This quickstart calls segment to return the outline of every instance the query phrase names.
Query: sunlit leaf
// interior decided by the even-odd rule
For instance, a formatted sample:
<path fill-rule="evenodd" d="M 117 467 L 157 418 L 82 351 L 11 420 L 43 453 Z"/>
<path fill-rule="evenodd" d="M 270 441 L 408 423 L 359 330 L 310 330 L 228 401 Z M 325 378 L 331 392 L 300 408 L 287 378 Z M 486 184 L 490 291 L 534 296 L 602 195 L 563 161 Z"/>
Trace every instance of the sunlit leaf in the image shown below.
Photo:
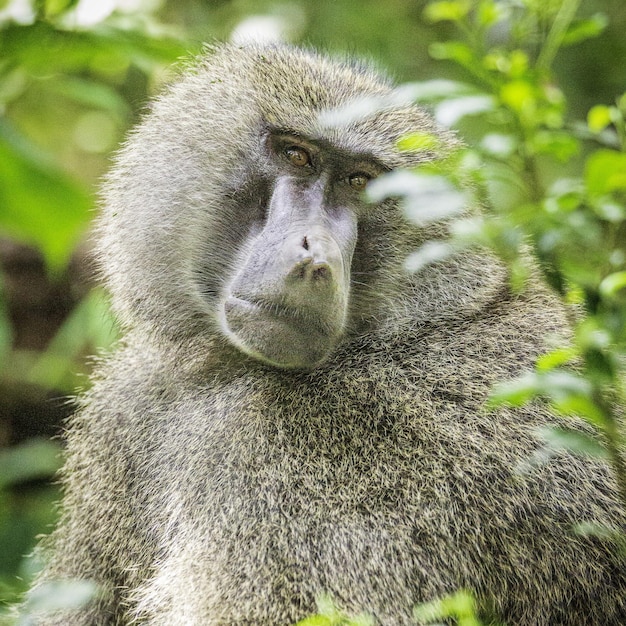
<path fill-rule="evenodd" d="M 574 429 L 559 427 L 544 427 L 539 430 L 539 436 L 546 446 L 555 451 L 568 451 L 575 454 L 599 458 L 607 458 L 608 454 L 606 449 L 597 439 L 586 433 Z"/>
<path fill-rule="evenodd" d="M 564 410 L 576 404 L 589 415 L 598 416 L 596 409 L 590 399 L 592 390 L 591 383 L 583 377 L 567 371 L 554 369 L 540 373 L 529 372 L 517 378 L 497 384 L 491 392 L 488 402 L 491 407 L 502 405 L 520 406 L 536 397 L 544 397 L 559 405 Z"/>
<path fill-rule="evenodd" d="M 608 24 L 608 19 L 606 15 L 601 13 L 596 13 L 591 18 L 572 21 L 562 39 L 560 44 L 563 46 L 573 45 L 590 38 L 596 37 L 604 31 Z"/>
<path fill-rule="evenodd" d="M 613 191 L 626 189 L 626 154 L 610 150 L 597 150 L 587 159 L 585 170 L 585 180 L 588 190 L 591 195 L 600 195 L 607 194 Z"/>
<path fill-rule="evenodd" d="M 605 278 L 604 278 L 599 287 L 599 291 L 604 297 L 611 298 L 621 295 L 626 295 L 626 271 L 619 271 L 611 274 Z"/>
<path fill-rule="evenodd" d="M 98 588 L 95 583 L 87 580 L 61 580 L 45 583 L 35 588 L 28 598 L 25 607 L 26 613 L 43 613 L 63 610 L 82 608 L 97 594 Z M 24 623 L 30 623 L 25 617 Z"/>
<path fill-rule="evenodd" d="M 417 179 L 415 174 L 406 170 L 397 170 L 372 180 L 368 185 L 366 191 L 366 195 L 369 200 L 373 202 L 379 202 L 390 197 L 404 197 L 412 194 L 416 192 Z"/>
<path fill-rule="evenodd" d="M 501 382 L 492 389 L 488 399 L 487 406 L 491 408 L 503 405 L 518 407 L 523 405 L 542 393 L 543 389 L 541 382 L 535 373 L 530 372 L 525 375 L 512 380 Z"/>
<path fill-rule="evenodd" d="M 458 21 L 464 18 L 469 12 L 471 8 L 471 4 L 470 0 L 440 0 L 442 1 L 432 2 L 425 7 L 424 14 L 427 20 L 434 22 L 443 21 Z"/>
<path fill-rule="evenodd" d="M 610 197 L 604 196 L 594 199 L 591 203 L 591 207 L 594 211 L 601 219 L 617 224 L 626 219 L 626 206 L 617 202 L 611 200 Z"/>
<path fill-rule="evenodd" d="M 424 225 L 451 217 L 460 214 L 467 206 L 468 200 L 464 192 L 457 189 L 443 176 L 424 175 L 414 174 L 415 185 L 414 190 L 405 199 L 404 207 L 407 217 L 419 225 Z"/>
<path fill-rule="evenodd" d="M 572 347 L 566 348 L 559 348 L 539 357 L 537 361 L 536 366 L 539 371 L 547 371 L 564 365 L 572 361 L 577 355 L 576 349 Z"/>
<path fill-rule="evenodd" d="M 596 426 L 603 426 L 606 422 L 606 416 L 602 409 L 589 397 L 583 394 L 557 392 L 551 399 L 551 405 L 556 412 L 565 416 L 577 416 L 585 419 Z"/>
<path fill-rule="evenodd" d="M 322 111 L 319 115 L 319 121 L 325 126 L 332 128 L 341 128 L 370 117 L 384 110 L 407 106 L 415 101 L 414 92 L 419 92 L 419 87 L 414 90 L 414 84 L 408 84 L 399 87 L 386 94 L 375 96 L 364 96 L 351 99 L 342 106 Z"/>
<path fill-rule="evenodd" d="M 481 26 L 489 28 L 506 17 L 507 13 L 506 7 L 499 3 L 491 2 L 480 2 L 476 14 L 478 22 Z"/>
<path fill-rule="evenodd" d="M 496 133 L 489 133 L 483 137 L 480 145 L 483 150 L 491 155 L 503 158 L 512 154 L 516 148 L 517 142 L 515 136 Z"/>
<path fill-rule="evenodd" d="M 448 218 L 458 214 L 463 211 L 468 204 L 468 200 L 465 193 L 459 190 L 446 178 L 438 175 L 414 173 L 406 171 L 396 171 L 376 179 L 368 186 L 367 195 L 370 200 L 377 202 L 389 197 L 401 197 L 405 199 L 404 206 L 407 217 L 416 223 L 422 225 Z"/>
<path fill-rule="evenodd" d="M 45 0 L 45 15 L 48 17 L 53 17 L 58 15 L 78 4 L 78 0 Z"/>
<path fill-rule="evenodd" d="M 361 614 L 354 616 L 348 616 L 338 610 L 331 598 L 324 594 L 316 599 L 318 614 L 306 618 L 298 622 L 295 626 L 374 626 L 375 620 L 369 615 L 365 614 Z"/>
<path fill-rule="evenodd" d="M 408 84 L 410 96 L 414 101 L 425 102 L 450 97 L 476 93 L 476 88 L 466 83 L 443 79 L 434 79 L 432 80 Z"/>
<path fill-rule="evenodd" d="M 513 110 L 519 112 L 523 111 L 528 106 L 535 103 L 536 97 L 534 86 L 529 82 L 522 80 L 515 80 L 505 83 L 499 93 L 501 101 Z"/>
<path fill-rule="evenodd" d="M 587 123 L 591 131 L 599 133 L 612 123 L 610 106 L 602 105 L 594 105 L 589 111 L 587 115 Z"/>
<path fill-rule="evenodd" d="M 474 95 L 453 99 L 449 99 L 442 102 L 435 107 L 435 119 L 444 126 L 448 127 L 452 126 L 465 116 L 484 113 L 493 110 L 495 106 L 495 99 L 487 95 Z"/>
<path fill-rule="evenodd" d="M 321 615 L 315 615 L 306 618 L 297 622 L 295 626 L 333 626 L 332 620 L 328 617 Z"/>
<path fill-rule="evenodd" d="M 430 241 L 422 246 L 415 252 L 408 256 L 405 262 L 405 269 L 409 272 L 414 273 L 418 272 L 428 265 L 446 260 L 452 256 L 457 251 L 452 245 L 446 242 Z"/>
<path fill-rule="evenodd" d="M 398 141 L 398 147 L 401 151 L 408 152 L 419 152 L 433 150 L 437 149 L 441 143 L 439 139 L 435 135 L 427 133 L 414 133 L 405 136 Z"/>
<path fill-rule="evenodd" d="M 460 590 L 453 594 L 425 603 L 419 605 L 414 608 L 414 617 L 419 623 L 430 624 L 440 624 L 442 620 L 454 619 L 457 626 L 480 626 L 480 622 L 477 617 L 477 609 L 475 600 L 470 592 L 464 590 Z"/>

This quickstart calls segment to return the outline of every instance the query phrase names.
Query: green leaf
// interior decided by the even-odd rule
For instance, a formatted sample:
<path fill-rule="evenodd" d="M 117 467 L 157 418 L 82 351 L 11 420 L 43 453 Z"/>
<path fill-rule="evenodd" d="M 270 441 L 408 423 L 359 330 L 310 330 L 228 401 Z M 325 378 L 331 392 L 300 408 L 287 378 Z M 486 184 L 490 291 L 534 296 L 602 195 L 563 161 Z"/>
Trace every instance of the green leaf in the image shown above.
<path fill-rule="evenodd" d="M 13 339 L 13 334 L 11 321 L 9 315 L 2 275 L 0 273 L 0 363 L 7 363 L 7 356 L 11 350 Z M 2 371 L 3 366 L 0 365 L 0 374 Z"/>
<path fill-rule="evenodd" d="M 609 298 L 613 298 L 626 295 L 625 291 L 626 289 L 626 271 L 619 271 L 611 274 L 603 279 L 599 287 L 599 291 L 603 297 Z"/>
<path fill-rule="evenodd" d="M 535 373 L 530 372 L 522 376 L 508 381 L 504 381 L 494 386 L 485 405 L 489 408 L 494 408 L 502 405 L 506 405 L 516 407 L 522 406 L 542 393 L 543 387 L 539 378 Z"/>
<path fill-rule="evenodd" d="M 426 102 L 450 97 L 476 93 L 476 88 L 469 84 L 460 82 L 443 79 L 435 79 L 433 80 L 412 83 L 408 86 L 409 94 L 414 101 L 421 102 Z"/>
<path fill-rule="evenodd" d="M 552 369 L 547 371 L 537 372 L 529 372 L 516 379 L 500 383 L 493 388 L 486 405 L 488 409 L 503 405 L 519 407 L 536 398 L 544 398 L 549 400 L 550 404 L 557 413 L 568 416 L 579 416 L 599 427 L 604 427 L 607 417 L 603 411 L 594 401 L 592 395 L 593 390 L 590 381 L 582 377 L 563 370 Z"/>
<path fill-rule="evenodd" d="M 574 528 L 575 532 L 583 536 L 588 536 L 597 537 L 605 541 L 612 541 L 620 545 L 623 550 L 626 538 L 620 528 L 611 527 L 593 522 L 586 521 L 575 525 Z"/>
<path fill-rule="evenodd" d="M 577 356 L 577 352 L 575 348 L 570 347 L 566 348 L 559 348 L 541 356 L 537 361 L 536 366 L 539 371 L 547 371 L 564 365 L 571 362 Z"/>
<path fill-rule="evenodd" d="M 590 130 L 595 133 L 599 133 L 612 123 L 612 117 L 611 108 L 605 105 L 594 105 L 589 111 L 587 115 L 587 123 Z"/>
<path fill-rule="evenodd" d="M 49 478 L 58 470 L 61 464 L 60 458 L 61 450 L 60 445 L 47 439 L 32 439 L 20 444 L 0 450 L 0 488 L 5 488 L 14 484 L 34 479 Z"/>
<path fill-rule="evenodd" d="M 606 416 L 602 409 L 588 396 L 584 394 L 570 393 L 563 394 L 562 392 L 556 391 L 551 399 L 551 405 L 556 412 L 565 416 L 577 416 L 583 418 L 590 423 L 601 428 L 606 422 Z"/>
<path fill-rule="evenodd" d="M 435 135 L 428 133 L 419 133 L 415 132 L 403 137 L 398 141 L 398 149 L 404 152 L 421 152 L 425 151 L 436 150 L 441 144 L 440 140 Z"/>
<path fill-rule="evenodd" d="M 405 269 L 412 274 L 418 272 L 428 265 L 446 260 L 456 252 L 456 248 L 449 243 L 438 241 L 429 241 L 422 246 L 415 252 L 409 255 L 405 262 Z"/>
<path fill-rule="evenodd" d="M 314 615 L 297 622 L 296 626 L 333 626 L 333 623 L 331 619 L 325 616 L 321 615 Z"/>
<path fill-rule="evenodd" d="M 98 588 L 95 583 L 87 580 L 68 580 L 62 581 L 47 582 L 35 588 L 28 598 L 25 607 L 27 615 L 17 625 L 33 624 L 28 617 L 28 613 L 52 612 L 61 610 L 76 609 L 86 605 L 97 593 Z"/>
<path fill-rule="evenodd" d="M 534 136 L 531 144 L 534 152 L 538 154 L 551 155 L 560 161 L 565 162 L 569 160 L 578 153 L 580 148 L 578 140 L 570 134 L 566 132 L 554 131 L 544 131 L 537 132 Z"/>
<path fill-rule="evenodd" d="M 459 21 L 468 15 L 471 8 L 471 4 L 470 0 L 441 0 L 443 1 L 432 2 L 425 8 L 424 13 L 426 19 L 432 22 L 445 21 Z"/>
<path fill-rule="evenodd" d="M 503 103 L 511 109 L 519 113 L 523 111 L 528 107 L 535 104 L 536 100 L 536 93 L 535 88 L 530 82 L 519 79 L 508 82 L 501 87 L 500 94 L 500 98 Z"/>
<path fill-rule="evenodd" d="M 604 31 L 608 24 L 608 19 L 606 15 L 601 13 L 596 13 L 591 18 L 578 20 L 574 20 L 569 26 L 561 41 L 561 46 L 566 46 L 576 44 L 590 38 L 596 37 Z"/>
<path fill-rule="evenodd" d="M 67 263 L 75 245 L 90 219 L 89 209 L 93 206 L 91 196 L 84 188 L 60 171 L 11 127 L 6 120 L 0 120 L 0 205 L 2 209 L 0 216 L 0 225 L 8 235 L 36 246 L 42 251 L 49 266 L 54 270 L 59 270 Z"/>
<path fill-rule="evenodd" d="M 455 41 L 449 41 L 447 42 L 434 42 L 429 47 L 429 53 L 434 59 L 443 60 L 451 60 L 456 62 L 465 67 L 470 66 L 477 60 L 471 48 L 466 43 Z"/>
<path fill-rule="evenodd" d="M 585 170 L 585 181 L 590 195 L 604 195 L 619 190 L 626 190 L 626 154 L 610 150 L 602 150 L 595 151 L 587 160 Z"/>
<path fill-rule="evenodd" d="M 116 327 L 101 290 L 94 290 L 82 300 L 65 321 L 28 373 L 27 380 L 32 383 L 48 389 L 73 391 L 76 383 L 74 372 L 78 358 L 84 353 L 110 346 L 117 337 Z"/>
<path fill-rule="evenodd" d="M 586 433 L 568 428 L 556 427 L 546 427 L 539 430 L 539 436 L 547 447 L 554 451 L 563 451 L 565 450 L 578 455 L 599 458 L 608 458 L 608 453 L 606 449 L 597 439 Z"/>
<path fill-rule="evenodd" d="M 40 20 L 28 25 L 10 24 L 0 30 L 0 47 L 3 59 L 11 60 L 14 65 L 22 67 L 33 74 L 49 76 L 58 73 L 83 72 L 99 59 L 105 58 L 109 66 L 125 68 L 130 62 L 147 71 L 152 71 L 157 63 L 172 63 L 197 49 L 197 44 L 169 37 L 148 36 L 136 30 L 118 29 L 102 24 L 87 31 L 70 31 L 59 28 L 47 21 Z"/>
<path fill-rule="evenodd" d="M 47 17 L 53 17 L 58 15 L 78 4 L 78 0 L 45 0 L 45 13 Z"/>
<path fill-rule="evenodd" d="M 435 110 L 435 117 L 438 123 L 446 127 L 450 127 L 457 123 L 460 119 L 466 116 L 480 114 L 494 110 L 495 106 L 495 100 L 492 96 L 486 95 L 471 95 L 459 98 L 445 100 L 438 105 Z"/>
<path fill-rule="evenodd" d="M 499 3 L 498 4 L 490 0 L 486 1 L 480 2 L 476 14 L 477 19 L 480 26 L 488 28 L 505 18 L 507 14 L 506 8 Z"/>
<path fill-rule="evenodd" d="M 456 622 L 457 626 L 481 626 L 477 616 L 476 602 L 472 594 L 465 590 L 460 590 L 454 594 L 429 602 L 416 606 L 414 610 L 414 618 L 421 623 L 431 624 L 442 619 L 454 618 Z"/>
<path fill-rule="evenodd" d="M 104 109 L 114 114 L 118 119 L 122 120 L 126 118 L 130 115 L 130 110 L 128 105 L 124 99 L 114 89 L 103 83 L 73 76 L 60 76 L 47 88 L 82 105 L 99 109 Z"/>

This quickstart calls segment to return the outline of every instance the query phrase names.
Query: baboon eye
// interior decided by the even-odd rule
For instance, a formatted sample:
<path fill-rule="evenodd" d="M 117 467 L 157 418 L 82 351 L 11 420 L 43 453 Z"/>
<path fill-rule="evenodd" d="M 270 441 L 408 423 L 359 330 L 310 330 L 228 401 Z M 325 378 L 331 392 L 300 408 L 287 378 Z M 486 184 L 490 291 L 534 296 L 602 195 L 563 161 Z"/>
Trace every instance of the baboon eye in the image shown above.
<path fill-rule="evenodd" d="M 356 173 L 348 176 L 348 181 L 351 187 L 355 189 L 360 191 L 364 189 L 371 178 L 370 176 L 364 173 Z"/>
<path fill-rule="evenodd" d="M 311 160 L 309 155 L 307 151 L 302 148 L 298 146 L 293 145 L 286 148 L 284 152 L 287 158 L 291 164 L 298 167 L 302 167 L 307 166 L 311 164 Z"/>

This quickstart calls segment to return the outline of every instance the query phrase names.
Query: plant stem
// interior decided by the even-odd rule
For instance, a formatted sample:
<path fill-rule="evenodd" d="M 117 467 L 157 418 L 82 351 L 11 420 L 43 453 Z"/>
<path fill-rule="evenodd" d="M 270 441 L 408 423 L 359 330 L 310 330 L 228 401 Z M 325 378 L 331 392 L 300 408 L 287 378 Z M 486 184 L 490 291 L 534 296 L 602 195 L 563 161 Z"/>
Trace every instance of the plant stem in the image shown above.
<path fill-rule="evenodd" d="M 549 68 L 561 45 L 564 36 L 579 7 L 581 0 L 563 0 L 560 9 L 555 17 L 545 42 L 540 52 L 537 62 L 536 67 L 540 72 L 544 72 Z"/>

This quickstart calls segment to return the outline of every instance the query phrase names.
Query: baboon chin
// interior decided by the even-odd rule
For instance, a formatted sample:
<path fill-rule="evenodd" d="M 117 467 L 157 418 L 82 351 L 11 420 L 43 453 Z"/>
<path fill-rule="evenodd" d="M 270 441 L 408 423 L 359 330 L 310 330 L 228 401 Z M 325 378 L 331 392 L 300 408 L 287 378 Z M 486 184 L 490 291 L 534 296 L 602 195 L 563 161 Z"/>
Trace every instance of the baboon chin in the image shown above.
<path fill-rule="evenodd" d="M 547 349 L 546 338 L 568 342 L 567 317 L 559 301 L 534 277 L 523 292 L 510 292 L 505 267 L 486 252 L 468 250 L 409 275 L 403 269 L 406 257 L 427 241 L 447 236 L 445 223 L 408 224 L 396 199 L 371 204 L 363 197 L 368 181 L 390 171 L 437 158 L 439 153 L 400 153 L 397 140 L 414 131 L 436 135 L 443 154 L 458 142 L 416 105 L 389 105 L 343 125 L 328 123 L 329 113 L 364 99 L 393 102 L 391 82 L 367 66 L 286 46 L 225 45 L 213 47 L 159 97 L 120 151 L 103 188 L 97 247 L 102 276 L 126 336 L 114 352 L 101 362 L 68 427 L 62 515 L 58 528 L 41 545 L 47 564 L 36 584 L 71 579 L 95 581 L 100 591 L 85 607 L 37 615 L 38 625 L 149 626 L 290 625 L 315 611 L 317 597 L 328 594 L 346 614 L 369 613 L 381 626 L 413 625 L 412 607 L 463 588 L 473 592 L 485 621 L 499 620 L 510 626 L 616 626 L 626 624 L 626 569 L 614 540 L 578 535 L 574 527 L 584 521 L 618 530 L 625 526 L 614 482 L 604 462 L 562 453 L 526 471 L 519 470 L 540 446 L 537 431 L 561 421 L 540 404 L 485 412 L 484 404 L 494 383 L 527 372 Z"/>

